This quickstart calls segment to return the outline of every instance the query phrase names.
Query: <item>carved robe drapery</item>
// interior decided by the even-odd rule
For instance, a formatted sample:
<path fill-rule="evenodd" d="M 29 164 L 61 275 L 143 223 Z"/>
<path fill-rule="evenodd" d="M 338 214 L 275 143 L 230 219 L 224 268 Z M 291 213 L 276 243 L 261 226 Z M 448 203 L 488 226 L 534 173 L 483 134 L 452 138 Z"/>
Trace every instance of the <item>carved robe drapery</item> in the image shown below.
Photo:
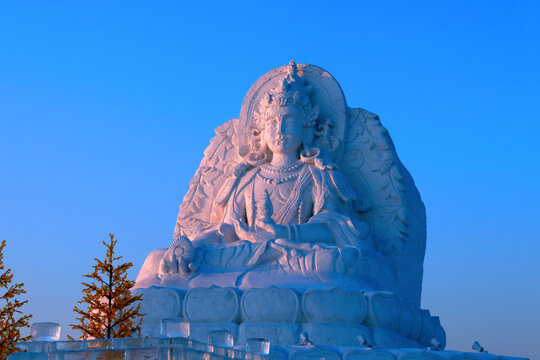
<path fill-rule="evenodd" d="M 235 269 L 245 272 L 257 268 L 261 270 L 278 270 L 293 271 L 303 275 L 333 273 L 361 273 L 364 278 L 371 278 L 378 283 L 377 275 L 385 274 L 381 280 L 387 281 L 392 277 L 390 267 L 385 258 L 374 250 L 369 228 L 367 224 L 354 218 L 354 202 L 360 201 L 346 180 L 338 170 L 323 168 L 310 164 L 304 164 L 287 201 L 272 217 L 275 222 L 282 225 L 298 224 L 300 229 L 303 223 L 324 222 L 332 231 L 333 236 L 323 243 L 312 244 L 282 239 L 274 239 L 257 243 L 241 240 L 216 247 L 215 243 L 210 246 L 200 243 L 196 244 L 204 251 L 205 263 L 211 267 Z M 247 172 L 236 181 L 228 182 L 229 187 L 221 190 L 229 195 L 222 222 L 231 225 L 236 220 L 243 220 L 253 229 L 255 220 L 257 203 L 253 190 L 260 168 L 256 168 Z M 372 275 L 366 273 L 366 268 Z M 370 263 L 367 267 L 365 261 Z"/>
<path fill-rule="evenodd" d="M 272 216 L 273 220 L 279 225 L 300 224 L 316 221 L 332 223 L 330 227 L 334 232 L 334 237 L 325 242 L 341 245 L 349 245 L 361 247 L 373 247 L 372 241 L 368 225 L 354 218 L 353 213 L 354 203 L 360 201 L 354 191 L 343 176 L 338 170 L 328 169 L 321 170 L 316 166 L 305 163 L 287 200 L 281 209 L 277 209 Z M 232 225 L 234 220 L 244 220 L 250 228 L 254 228 L 257 203 L 261 199 L 256 199 L 254 188 L 260 168 L 256 168 L 249 171 L 234 185 L 234 189 L 224 189 L 230 196 L 222 221 Z"/>

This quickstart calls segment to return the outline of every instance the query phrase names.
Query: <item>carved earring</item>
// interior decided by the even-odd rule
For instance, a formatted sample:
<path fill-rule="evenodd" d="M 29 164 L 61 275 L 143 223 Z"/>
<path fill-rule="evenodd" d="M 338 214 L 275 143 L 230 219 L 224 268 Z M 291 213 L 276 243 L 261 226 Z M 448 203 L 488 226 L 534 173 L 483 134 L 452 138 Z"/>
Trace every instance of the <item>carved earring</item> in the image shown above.
<path fill-rule="evenodd" d="M 267 149 L 267 145 L 265 141 L 264 142 L 264 137 L 263 133 L 261 133 L 259 150 L 255 152 L 250 152 L 247 157 L 247 161 L 250 165 L 254 167 L 262 165 L 267 162 L 268 162 Z"/>
<path fill-rule="evenodd" d="M 304 145 L 304 149 L 301 153 L 300 156 L 301 160 L 305 163 L 314 163 L 315 159 L 320 155 L 320 151 L 317 147 L 311 148 L 306 148 Z"/>
<path fill-rule="evenodd" d="M 303 158 L 307 158 L 312 157 L 312 152 L 313 152 L 311 147 L 313 140 L 313 133 L 308 133 L 307 135 L 305 134 L 302 141 L 303 149 L 300 154 L 302 159 Z"/>
<path fill-rule="evenodd" d="M 267 158 L 268 160 L 267 154 L 264 152 L 258 152 L 254 153 L 250 153 L 247 158 L 247 161 L 251 166 L 256 167 L 262 165 L 268 161 Z"/>

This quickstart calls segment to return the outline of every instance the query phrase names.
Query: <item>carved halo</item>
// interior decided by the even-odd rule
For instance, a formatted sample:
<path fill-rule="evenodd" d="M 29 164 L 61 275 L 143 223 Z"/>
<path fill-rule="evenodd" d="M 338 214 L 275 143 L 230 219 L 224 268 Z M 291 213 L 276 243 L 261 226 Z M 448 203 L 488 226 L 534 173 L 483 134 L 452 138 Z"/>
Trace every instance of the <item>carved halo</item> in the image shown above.
<path fill-rule="evenodd" d="M 297 64 L 297 74 L 305 80 L 312 90 L 310 96 L 312 104 L 319 106 L 318 123 L 322 123 L 326 127 L 318 130 L 326 135 L 325 137 L 316 137 L 313 145 L 320 148 L 329 150 L 333 158 L 343 145 L 346 124 L 347 106 L 342 90 L 337 81 L 326 71 L 318 66 L 307 64 Z M 254 120 L 254 114 L 264 96 L 279 84 L 289 72 L 290 64 L 275 69 L 260 77 L 250 89 L 244 98 L 239 119 L 239 128 L 244 130 L 244 136 L 239 137 L 239 148 L 247 144 L 249 137 L 248 131 L 253 128 Z"/>

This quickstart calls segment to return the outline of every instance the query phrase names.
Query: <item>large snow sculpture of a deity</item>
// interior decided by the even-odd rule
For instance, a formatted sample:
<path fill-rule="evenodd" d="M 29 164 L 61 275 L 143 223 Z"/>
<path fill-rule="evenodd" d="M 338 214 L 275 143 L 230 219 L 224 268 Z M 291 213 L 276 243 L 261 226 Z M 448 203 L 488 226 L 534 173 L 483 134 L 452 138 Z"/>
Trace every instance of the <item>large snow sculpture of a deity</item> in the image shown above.
<path fill-rule="evenodd" d="M 273 287 L 305 291 L 312 289 L 350 289 L 360 291 L 386 291 L 412 306 L 419 307 L 425 242 L 425 210 L 410 175 L 400 162 L 388 133 L 375 115 L 362 109 L 352 109 L 347 107 L 341 88 L 329 73 L 316 66 L 292 63 L 264 74 L 250 89 L 244 100 L 239 118 L 231 119 L 218 128 L 190 185 L 179 212 L 172 246 L 166 249 L 158 249 L 149 255 L 139 274 L 137 288 L 156 286 L 186 290 L 216 286 L 242 290 Z"/>

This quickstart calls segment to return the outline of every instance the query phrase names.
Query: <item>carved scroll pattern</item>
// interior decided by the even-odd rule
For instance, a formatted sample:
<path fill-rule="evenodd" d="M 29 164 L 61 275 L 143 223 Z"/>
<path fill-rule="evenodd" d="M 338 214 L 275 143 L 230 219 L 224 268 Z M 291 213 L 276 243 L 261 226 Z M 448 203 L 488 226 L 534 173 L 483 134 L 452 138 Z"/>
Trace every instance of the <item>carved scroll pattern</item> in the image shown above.
<path fill-rule="evenodd" d="M 370 224 L 375 241 L 379 250 L 386 254 L 400 252 L 405 245 L 409 236 L 407 231 L 408 225 L 406 219 L 406 205 L 404 201 L 405 188 L 402 182 L 403 178 L 398 167 L 399 163 L 393 144 L 386 129 L 382 126 L 377 115 L 368 112 L 362 109 L 349 109 L 348 126 L 345 142 L 345 156 L 342 162 L 342 168 L 356 188 L 360 195 L 367 198 L 371 203 L 371 209 L 362 216 Z"/>

